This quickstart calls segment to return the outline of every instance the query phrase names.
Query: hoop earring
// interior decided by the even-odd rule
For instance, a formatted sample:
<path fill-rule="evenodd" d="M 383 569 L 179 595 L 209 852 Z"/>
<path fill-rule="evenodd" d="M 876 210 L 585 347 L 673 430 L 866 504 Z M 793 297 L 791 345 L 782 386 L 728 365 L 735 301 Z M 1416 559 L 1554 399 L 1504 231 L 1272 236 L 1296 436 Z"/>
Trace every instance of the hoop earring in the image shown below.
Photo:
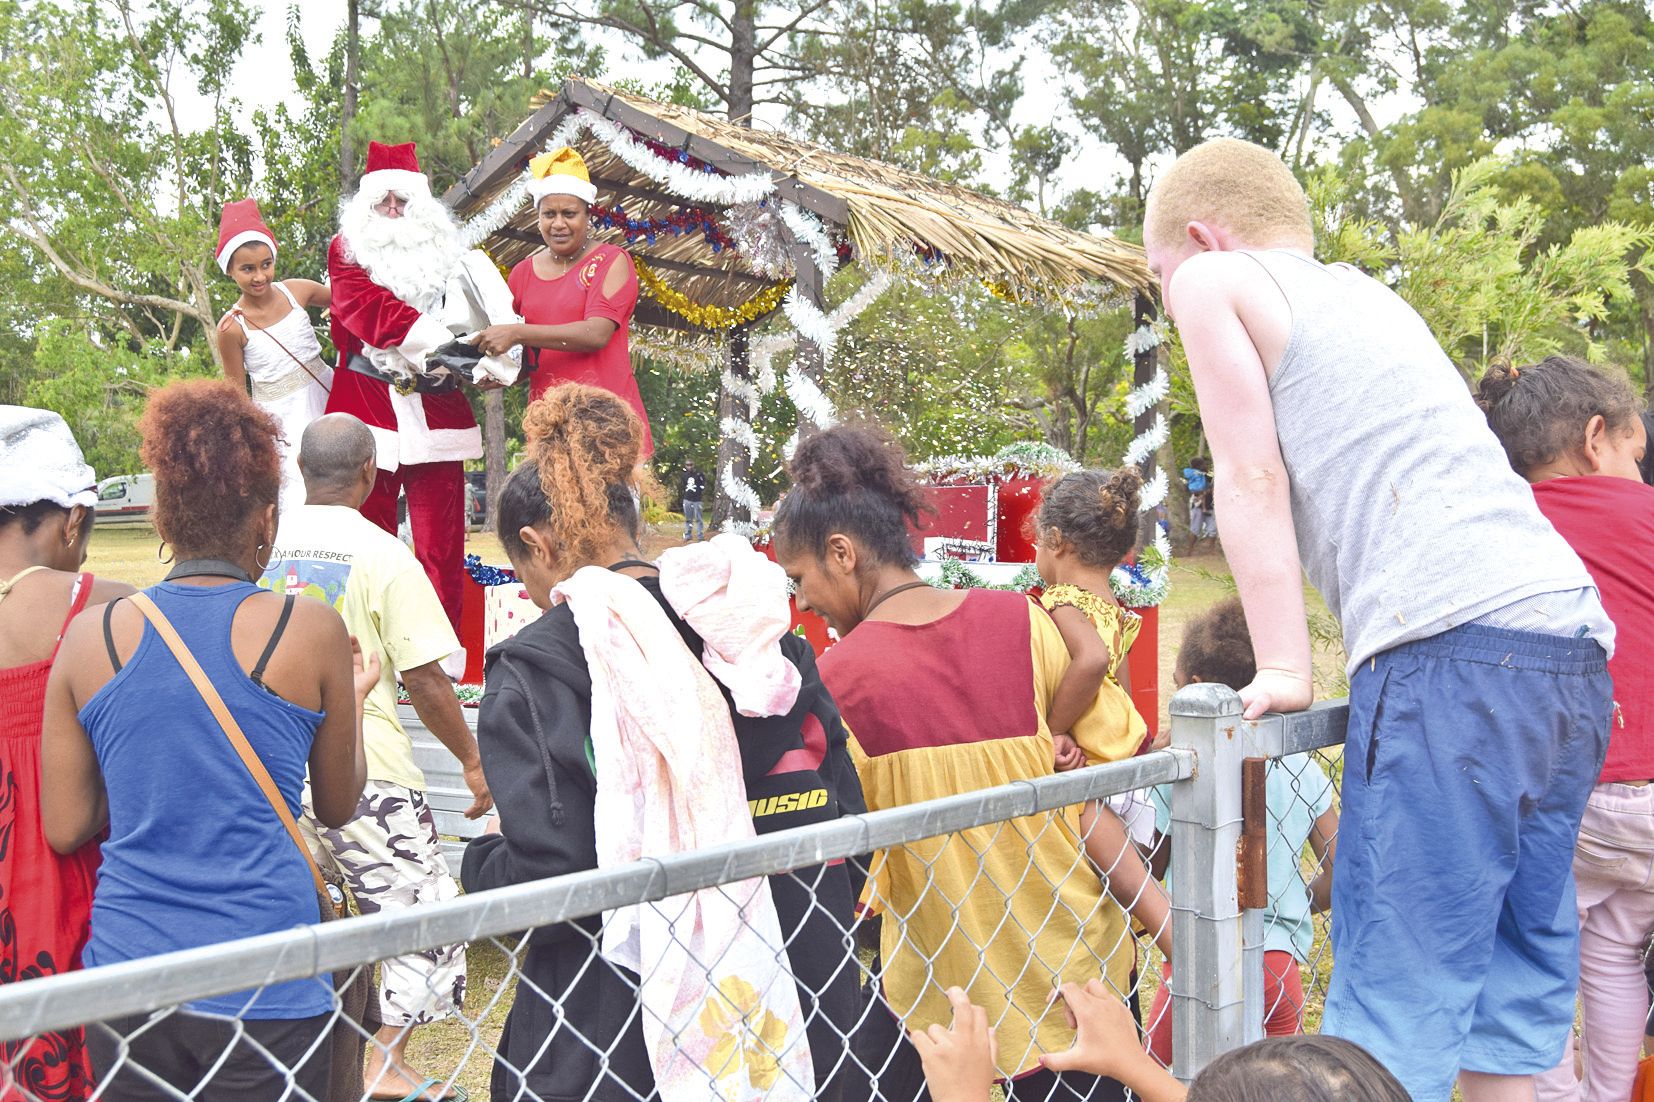
<path fill-rule="evenodd" d="M 255 550 L 255 554 L 254 561 L 261 574 L 269 567 L 271 557 L 273 557 L 273 546 L 260 542 Z M 258 552 L 263 550 L 268 546 L 272 554 L 266 556 L 265 560 L 262 564 L 258 560 Z"/>
<path fill-rule="evenodd" d="M 168 564 L 172 563 L 174 556 L 172 552 L 168 551 L 163 556 L 163 552 L 167 547 L 167 542 L 163 539 L 158 543 L 157 554 L 158 560 L 163 564 Z"/>

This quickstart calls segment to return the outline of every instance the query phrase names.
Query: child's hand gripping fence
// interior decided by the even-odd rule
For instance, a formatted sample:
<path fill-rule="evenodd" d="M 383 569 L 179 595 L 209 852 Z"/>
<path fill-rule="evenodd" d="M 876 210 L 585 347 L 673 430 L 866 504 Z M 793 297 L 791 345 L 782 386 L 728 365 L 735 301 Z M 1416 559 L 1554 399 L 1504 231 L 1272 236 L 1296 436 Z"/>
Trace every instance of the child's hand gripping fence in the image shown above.
<path fill-rule="evenodd" d="M 1047 997 L 1055 979 L 1104 976 L 1145 1015 L 1161 977 L 1150 937 L 1131 935 L 1120 907 L 1102 892 L 1078 834 L 1079 809 L 1090 802 L 1163 784 L 1171 789 L 1174 1067 L 1186 1079 L 1215 1055 L 1262 1033 L 1264 912 L 1240 910 L 1239 856 L 1258 848 L 1243 826 L 1243 758 L 1303 751 L 1341 739 L 1342 706 L 1243 725 L 1233 693 L 1199 685 L 1174 700 L 1174 748 L 1129 760 L 767 835 L 739 843 L 480 893 L 448 901 L 0 987 L 0 1098 L 57 1102 L 61 1078 L 41 1073 L 64 1038 L 83 1026 L 93 1054 L 91 1088 L 101 1098 L 334 1098 L 408 1094 L 388 1077 L 361 1083 L 352 1063 L 329 1085 L 330 1027 L 339 1025 L 384 1050 L 373 1028 L 334 1010 L 318 1019 L 285 1020 L 266 994 L 285 981 L 324 984 L 395 958 L 469 942 L 471 986 L 459 1015 L 415 1027 L 405 1059 L 430 1098 L 453 1096 L 457 1086 L 494 1099 L 805 1098 L 911 1100 L 923 1097 L 919 1061 L 897 1025 L 946 1024 L 944 988 L 958 985 L 989 1010 L 1002 1075 L 1024 1074 L 1000 1098 L 1045 1098 L 1050 1083 L 1037 1058 L 1072 1036 Z M 747 901 L 753 878 L 765 878 L 783 919 L 776 975 L 796 988 L 802 1029 L 784 1030 L 763 1009 L 776 991 L 707 981 L 721 956 L 685 928 L 673 949 L 691 965 L 670 990 L 699 992 L 652 1055 L 643 1040 L 664 976 L 646 959 L 641 979 L 606 958 L 603 935 L 617 907 L 656 906 L 680 920 L 694 891 Z M 817 890 L 839 861 L 872 873 L 861 910 Z M 233 992 L 252 992 L 234 1017 L 194 1014 L 187 1003 Z M 1058 1097 L 1121 1098 L 1118 1088 L 1068 1075 Z M 677 1093 L 657 1092 L 655 1069 L 670 1066 Z"/>

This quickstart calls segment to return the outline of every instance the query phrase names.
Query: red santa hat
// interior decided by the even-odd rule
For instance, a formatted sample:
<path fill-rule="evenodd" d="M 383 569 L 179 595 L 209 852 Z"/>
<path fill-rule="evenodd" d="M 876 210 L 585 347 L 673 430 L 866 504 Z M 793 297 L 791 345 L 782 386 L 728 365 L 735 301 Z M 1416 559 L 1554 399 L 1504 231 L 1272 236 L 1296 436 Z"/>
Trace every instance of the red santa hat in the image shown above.
<path fill-rule="evenodd" d="M 395 145 L 387 145 L 370 140 L 364 174 L 361 179 L 358 194 L 376 199 L 393 192 L 406 198 L 430 194 L 428 178 L 420 171 L 414 142 Z"/>
<path fill-rule="evenodd" d="M 245 244 L 256 243 L 266 244 L 274 255 L 277 251 L 277 246 L 272 234 L 262 219 L 255 200 L 246 199 L 225 203 L 222 210 L 216 257 L 217 263 L 226 275 L 230 260 L 236 250 Z"/>

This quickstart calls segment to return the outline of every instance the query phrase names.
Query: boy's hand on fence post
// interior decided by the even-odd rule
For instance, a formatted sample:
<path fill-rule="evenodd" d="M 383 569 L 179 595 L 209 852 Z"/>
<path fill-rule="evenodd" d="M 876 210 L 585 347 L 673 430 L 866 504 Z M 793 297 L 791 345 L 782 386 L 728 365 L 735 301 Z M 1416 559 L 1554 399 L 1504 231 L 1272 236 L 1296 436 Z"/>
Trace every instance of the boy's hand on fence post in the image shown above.
<path fill-rule="evenodd" d="M 957 987 L 950 987 L 946 992 L 953 1009 L 953 1020 L 948 1028 L 933 1024 L 923 1031 L 913 1030 L 909 1036 L 920 1057 L 931 1098 L 936 1102 L 986 1102 L 995 1076 L 997 1045 L 995 1035 L 988 1025 L 986 1011 L 971 1002 L 966 992 Z"/>
<path fill-rule="evenodd" d="M 1307 675 L 1289 670 L 1258 668 L 1253 681 L 1238 691 L 1244 707 L 1243 719 L 1255 720 L 1267 712 L 1283 713 L 1301 711 L 1309 707 L 1314 698 L 1313 684 Z"/>

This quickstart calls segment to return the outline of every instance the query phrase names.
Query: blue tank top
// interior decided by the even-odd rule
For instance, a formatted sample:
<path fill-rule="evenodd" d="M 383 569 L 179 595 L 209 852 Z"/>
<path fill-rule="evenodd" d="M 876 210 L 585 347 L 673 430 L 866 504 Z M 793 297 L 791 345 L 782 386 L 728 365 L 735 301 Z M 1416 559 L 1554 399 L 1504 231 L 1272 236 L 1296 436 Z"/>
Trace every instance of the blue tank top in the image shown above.
<path fill-rule="evenodd" d="M 193 684 L 148 622 L 130 660 L 87 703 L 78 715 L 96 753 L 108 798 L 110 836 L 103 846 L 84 961 L 92 967 L 286 929 L 319 921 L 314 883 L 307 864 Z M 236 661 L 231 644 L 231 622 L 241 601 L 262 591 L 254 585 L 238 582 L 206 588 L 163 583 L 146 591 L 170 620 L 238 722 L 295 816 L 299 815 L 309 753 L 323 714 L 290 703 L 254 683 Z M 331 978 L 324 976 L 191 1002 L 189 1010 L 259 1019 L 295 1019 L 326 1013 L 331 1008 Z"/>

